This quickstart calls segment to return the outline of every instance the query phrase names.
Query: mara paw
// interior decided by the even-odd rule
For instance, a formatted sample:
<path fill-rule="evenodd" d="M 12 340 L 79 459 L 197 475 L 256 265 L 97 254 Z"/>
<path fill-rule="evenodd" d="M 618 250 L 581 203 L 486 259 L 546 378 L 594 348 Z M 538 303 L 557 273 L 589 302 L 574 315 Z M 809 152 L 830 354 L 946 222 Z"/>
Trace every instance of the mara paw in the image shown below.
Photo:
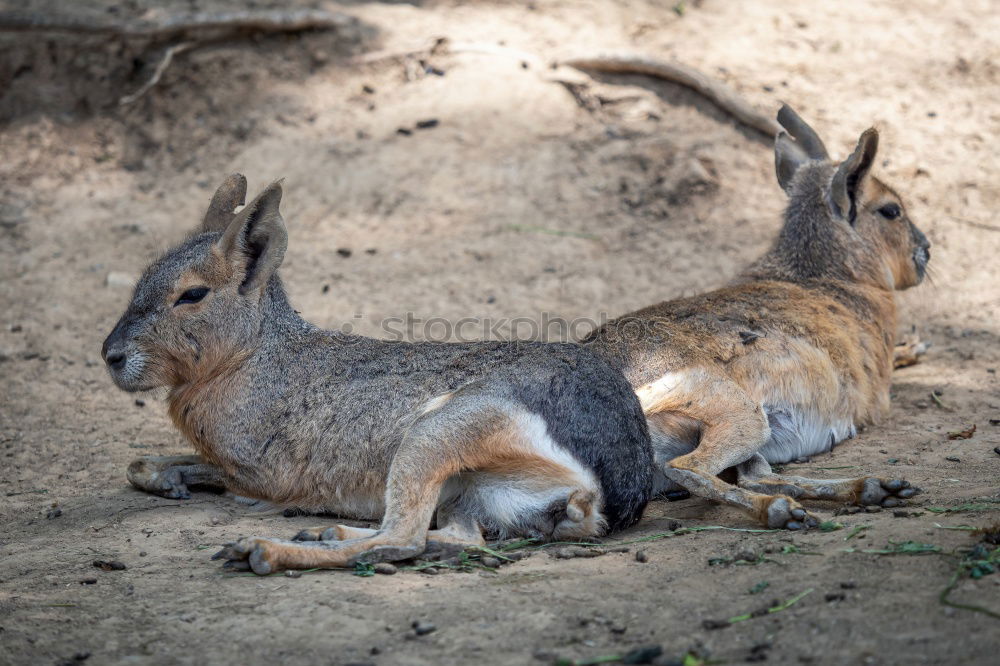
<path fill-rule="evenodd" d="M 184 480 L 182 469 L 178 466 L 165 466 L 158 463 L 158 459 L 151 457 L 138 458 L 130 464 L 127 470 L 127 478 L 134 487 L 145 492 L 170 499 L 190 499 L 190 492 Z"/>
<path fill-rule="evenodd" d="M 300 531 L 293 537 L 293 541 L 344 541 L 352 539 L 367 538 L 376 534 L 376 530 L 367 528 L 356 527 L 338 524 L 333 526 L 308 528 Z"/>
<path fill-rule="evenodd" d="M 921 492 L 919 488 L 913 487 L 908 481 L 901 479 L 885 479 L 877 477 L 868 477 L 863 479 L 857 503 L 862 506 L 874 505 L 889 508 L 906 505 L 906 500 Z"/>
<path fill-rule="evenodd" d="M 293 541 L 302 542 L 319 541 L 324 540 L 324 535 L 329 528 L 325 526 L 314 527 L 301 530 L 294 535 L 292 539 Z"/>
<path fill-rule="evenodd" d="M 773 529 L 783 529 L 798 530 L 807 529 L 819 525 L 820 521 L 817 517 L 811 514 L 793 499 L 783 496 L 777 496 L 770 503 L 767 508 L 766 518 L 767 526 Z"/>
<path fill-rule="evenodd" d="M 280 571 L 283 567 L 278 556 L 279 544 L 272 540 L 259 537 L 247 537 L 226 545 L 218 552 L 211 556 L 213 560 L 224 559 L 223 568 L 241 571 L 250 571 L 259 575 L 266 575 Z"/>

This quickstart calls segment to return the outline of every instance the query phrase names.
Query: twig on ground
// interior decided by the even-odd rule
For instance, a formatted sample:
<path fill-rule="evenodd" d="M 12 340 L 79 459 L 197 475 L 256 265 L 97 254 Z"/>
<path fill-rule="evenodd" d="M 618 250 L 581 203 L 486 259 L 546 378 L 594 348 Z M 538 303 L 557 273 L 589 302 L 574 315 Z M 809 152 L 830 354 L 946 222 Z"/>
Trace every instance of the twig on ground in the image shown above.
<path fill-rule="evenodd" d="M 189 41 L 173 45 L 166 48 L 160 61 L 157 65 L 151 77 L 135 92 L 120 98 L 119 105 L 125 105 L 133 103 L 141 97 L 158 83 L 164 72 L 170 64 L 174 56 L 185 51 L 189 50 L 194 47 L 197 43 Z"/>

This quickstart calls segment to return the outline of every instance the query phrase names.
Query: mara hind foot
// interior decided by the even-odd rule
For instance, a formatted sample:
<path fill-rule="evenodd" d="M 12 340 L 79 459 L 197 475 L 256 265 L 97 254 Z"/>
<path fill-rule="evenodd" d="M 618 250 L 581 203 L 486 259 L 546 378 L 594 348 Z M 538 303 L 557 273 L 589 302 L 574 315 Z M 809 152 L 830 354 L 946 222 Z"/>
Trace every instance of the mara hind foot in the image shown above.
<path fill-rule="evenodd" d="M 444 407 L 423 416 L 407 433 L 390 466 L 386 490 L 386 509 L 381 526 L 375 530 L 341 525 L 303 530 L 292 540 L 248 537 L 226 546 L 212 558 L 226 560 L 226 568 L 247 569 L 262 575 L 287 569 L 351 567 L 358 562 L 392 561 L 413 558 L 430 549 L 459 550 L 484 543 L 483 530 L 521 535 L 541 532 L 548 536 L 580 538 L 601 534 L 604 526 L 600 489 L 593 475 L 550 439 L 541 418 L 513 405 L 483 404 L 481 400 L 454 398 Z M 427 530 L 437 510 L 439 529 Z"/>
<path fill-rule="evenodd" d="M 896 344 L 893 350 L 893 368 L 897 369 L 914 365 L 920 362 L 920 357 L 924 355 L 930 346 L 930 343 L 922 341 L 914 331 L 904 337 L 903 340 Z"/>
<path fill-rule="evenodd" d="M 170 499 L 190 499 L 190 487 L 195 486 L 210 488 L 221 491 L 225 490 L 225 475 L 219 467 L 207 463 L 198 455 L 185 455 L 183 456 L 146 456 L 137 459 L 130 464 L 127 470 L 127 477 L 130 483 L 139 490 Z"/>
<path fill-rule="evenodd" d="M 321 526 L 303 529 L 298 532 L 291 540 L 299 542 L 320 541 L 344 541 L 352 539 L 365 538 L 373 535 L 378 531 L 375 529 L 358 527 L 340 524 L 330 526 Z"/>
<path fill-rule="evenodd" d="M 772 492 L 766 493 L 755 492 L 726 483 L 716 476 L 693 467 L 681 468 L 671 462 L 671 466 L 664 471 L 668 478 L 689 490 L 693 494 L 743 509 L 761 524 L 769 528 L 777 529 L 801 530 L 817 526 L 820 522 L 819 518 L 811 513 L 792 497 Z"/>
<path fill-rule="evenodd" d="M 867 477 L 844 479 L 814 479 L 773 473 L 767 461 L 758 453 L 737 467 L 738 486 L 751 491 L 766 494 L 782 494 L 796 499 L 832 501 L 867 506 L 874 505 L 889 508 L 903 505 L 921 491 L 903 479 L 888 479 L 877 477 Z"/>

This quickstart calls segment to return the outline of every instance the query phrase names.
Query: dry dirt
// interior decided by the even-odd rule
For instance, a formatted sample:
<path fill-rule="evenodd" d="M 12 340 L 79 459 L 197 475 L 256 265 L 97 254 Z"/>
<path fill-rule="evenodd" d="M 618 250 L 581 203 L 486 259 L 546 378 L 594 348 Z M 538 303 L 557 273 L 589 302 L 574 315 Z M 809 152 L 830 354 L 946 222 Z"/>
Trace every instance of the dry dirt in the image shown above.
<path fill-rule="evenodd" d="M 1000 626 L 996 618 L 938 603 L 958 560 L 949 554 L 887 555 L 863 552 L 910 540 L 952 552 L 976 541 L 969 531 L 940 528 L 997 522 L 1000 420 L 1000 219 L 1000 157 L 1000 13 L 993 1 L 689 2 L 579 2 L 523 2 L 329 3 L 358 20 L 338 30 L 287 36 L 240 35 L 179 55 L 154 89 L 130 106 L 116 103 L 148 78 L 163 42 L 30 34 L 0 36 L 0 663 L 147 664 L 228 663 L 516 664 L 620 654 L 655 643 L 671 658 L 828 664 L 996 663 Z M 574 92 L 552 78 L 564 75 L 509 51 L 554 58 L 620 49 L 684 62 L 726 81 L 763 110 L 788 100 L 821 131 L 833 153 L 843 155 L 870 123 L 882 130 L 881 174 L 905 195 L 911 214 L 933 242 L 933 281 L 901 296 L 901 330 L 915 325 L 934 345 L 922 364 L 896 373 L 892 417 L 826 456 L 789 467 L 813 475 L 901 474 L 925 490 L 908 518 L 886 512 L 836 517 L 846 529 L 805 534 L 705 531 L 656 540 L 592 559 L 554 559 L 544 550 L 498 571 L 358 577 L 347 571 L 263 578 L 225 573 L 207 556 L 237 535 L 288 536 L 323 519 L 258 513 L 227 498 L 203 493 L 186 502 L 144 496 L 127 486 L 123 470 L 135 456 L 187 451 L 166 417 L 162 395 L 129 396 L 114 389 L 100 361 L 100 346 L 130 296 L 109 274 L 131 275 L 195 226 L 215 186 L 231 170 L 246 173 L 253 188 L 282 176 L 291 243 L 282 271 L 297 309 L 319 324 L 386 336 L 381 321 L 411 313 L 419 319 L 596 318 L 720 284 L 765 248 L 777 228 L 784 198 L 773 177 L 769 144 L 684 89 L 636 77 L 606 77 Z M 681 526 L 755 527 L 733 510 L 694 500 L 652 503 L 642 524 L 614 538 L 630 541 Z M 3 3 L 98 17 L 225 7 L 209 1 L 52 2 Z M 428 70 L 393 59 L 359 67 L 349 57 L 379 49 L 408 50 L 440 37 L 511 49 L 430 57 Z M 1000 611 L 1000 575 L 961 580 L 950 598 Z M 713 630 L 703 626 L 811 591 L 787 610 Z M 767 559 L 757 565 L 708 564 L 748 550 Z M 91 565 L 94 560 L 121 560 L 128 569 L 104 572 Z M 949 441 L 947 433 L 976 424 L 972 439 Z M 437 631 L 415 638 L 414 620 L 436 624 Z M 972 502 L 980 511 L 930 512 Z"/>

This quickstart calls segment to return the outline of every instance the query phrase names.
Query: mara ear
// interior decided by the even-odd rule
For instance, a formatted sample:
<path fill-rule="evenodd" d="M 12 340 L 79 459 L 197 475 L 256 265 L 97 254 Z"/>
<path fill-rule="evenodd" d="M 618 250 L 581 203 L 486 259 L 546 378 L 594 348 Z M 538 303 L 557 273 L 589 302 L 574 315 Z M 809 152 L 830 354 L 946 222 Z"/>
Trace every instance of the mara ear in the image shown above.
<path fill-rule="evenodd" d="M 219 187 L 213 197 L 204 218 L 202 228 L 203 232 L 223 232 L 233 220 L 236 207 L 244 204 L 247 187 L 247 180 L 242 174 L 232 173 Z"/>
<path fill-rule="evenodd" d="M 263 287 L 281 264 L 287 245 L 287 232 L 279 208 L 282 192 L 280 179 L 270 185 L 242 210 L 236 214 L 217 243 L 224 256 L 234 266 L 244 271 L 239 293 L 244 294 Z"/>
<path fill-rule="evenodd" d="M 823 142 L 815 131 L 796 111 L 786 104 L 783 104 L 777 115 L 778 122 L 791 136 L 803 150 L 810 159 L 819 160 L 829 159 L 828 153 Z"/>
<path fill-rule="evenodd" d="M 805 162 L 809 161 L 809 157 L 795 141 L 785 132 L 781 130 L 775 138 L 775 169 L 779 184 L 786 193 L 790 193 L 791 182 L 795 173 Z"/>
<path fill-rule="evenodd" d="M 828 196 L 831 213 L 853 225 L 856 217 L 857 209 L 857 200 L 865 178 L 874 162 L 877 153 L 879 136 L 877 130 L 870 128 L 861 135 L 854 152 L 840 164 L 832 179 Z"/>

